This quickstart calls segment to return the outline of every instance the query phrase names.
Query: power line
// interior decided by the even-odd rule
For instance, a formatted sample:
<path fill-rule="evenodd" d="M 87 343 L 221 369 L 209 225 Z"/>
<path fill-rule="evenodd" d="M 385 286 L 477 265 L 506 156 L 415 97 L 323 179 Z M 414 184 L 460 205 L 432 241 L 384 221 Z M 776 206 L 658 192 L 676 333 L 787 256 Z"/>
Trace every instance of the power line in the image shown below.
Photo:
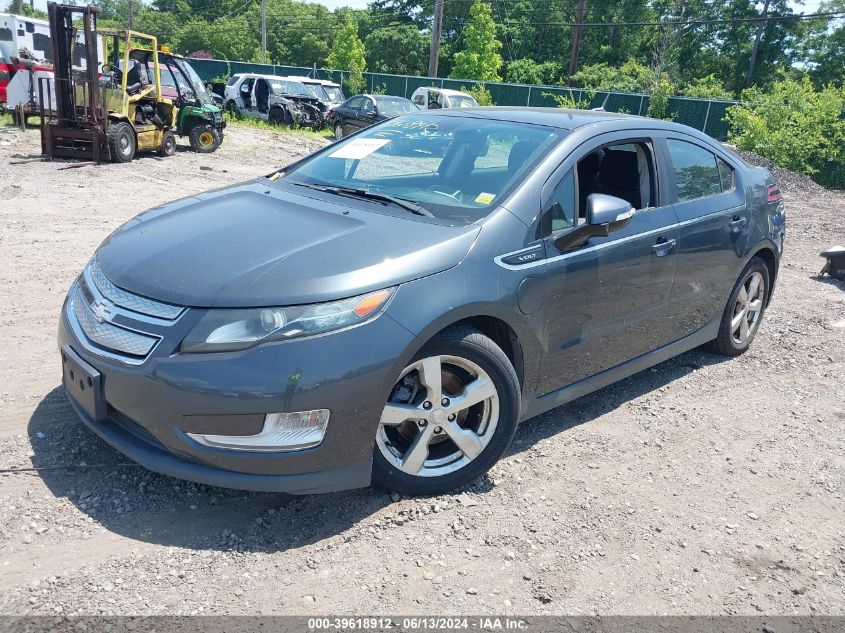
<path fill-rule="evenodd" d="M 716 24 L 739 23 L 766 21 L 776 21 L 803 20 L 824 17 L 838 18 L 845 17 L 845 11 L 808 14 L 800 14 L 788 16 L 762 16 L 743 18 L 704 19 L 680 21 L 651 21 L 629 22 L 515 22 L 499 23 L 511 26 L 552 26 L 581 27 L 620 27 L 631 26 L 635 27 L 650 26 L 682 26 Z M 448 16 L 443 19 L 467 23 L 470 19 Z"/>

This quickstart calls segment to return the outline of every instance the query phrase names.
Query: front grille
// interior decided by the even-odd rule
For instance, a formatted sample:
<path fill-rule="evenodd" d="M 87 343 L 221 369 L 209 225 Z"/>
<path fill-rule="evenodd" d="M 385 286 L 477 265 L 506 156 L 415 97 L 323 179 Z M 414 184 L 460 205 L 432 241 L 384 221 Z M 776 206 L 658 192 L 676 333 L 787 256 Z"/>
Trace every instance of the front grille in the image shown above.
<path fill-rule="evenodd" d="M 163 336 L 162 329 L 173 325 L 187 308 L 157 301 L 133 294 L 114 285 L 93 260 L 85 270 L 79 281 L 72 289 L 67 302 L 67 318 L 80 343 L 92 352 L 128 364 L 138 365 L 144 362 Z"/>
<path fill-rule="evenodd" d="M 151 433 L 147 429 L 140 425 L 120 411 L 109 405 L 108 410 L 108 417 L 118 426 L 138 439 L 162 450 L 167 450 L 163 444 Z"/>
<path fill-rule="evenodd" d="M 96 260 L 93 260 L 86 271 L 86 276 L 90 276 L 91 280 L 103 296 L 119 306 L 137 313 L 174 321 L 183 311 L 183 307 L 156 301 L 127 292 L 114 285 L 105 275 L 100 268 Z"/>
<path fill-rule="evenodd" d="M 123 328 L 103 320 L 99 320 L 86 300 L 81 290 L 77 287 L 70 300 L 70 308 L 86 337 L 98 347 L 136 357 L 143 358 L 150 352 L 159 339 Z"/>

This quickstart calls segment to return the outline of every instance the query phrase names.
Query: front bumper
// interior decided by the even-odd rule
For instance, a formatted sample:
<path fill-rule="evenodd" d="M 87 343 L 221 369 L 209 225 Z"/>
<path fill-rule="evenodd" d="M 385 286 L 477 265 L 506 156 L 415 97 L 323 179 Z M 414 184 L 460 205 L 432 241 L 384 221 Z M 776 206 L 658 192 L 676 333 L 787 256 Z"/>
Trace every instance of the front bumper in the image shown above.
<path fill-rule="evenodd" d="M 67 346 L 84 362 L 100 374 L 100 391 L 106 408 L 101 420 L 95 419 L 71 396 L 71 403 L 84 423 L 114 448 L 152 471 L 205 484 L 239 489 L 306 494 L 366 487 L 370 483 L 373 444 L 378 421 L 407 349 L 413 346 L 414 336 L 385 314 L 360 326 L 322 336 L 262 345 L 242 352 L 211 354 L 178 354 L 178 343 L 204 311 L 189 309 L 143 363 L 130 365 L 101 354 L 72 321 L 76 317 L 64 306 L 58 334 L 59 348 Z M 301 411 L 327 408 L 332 412 L 324 439 L 317 447 L 289 452 L 255 452 L 207 447 L 187 436 L 187 432 L 253 435 L 255 425 L 266 413 Z"/>

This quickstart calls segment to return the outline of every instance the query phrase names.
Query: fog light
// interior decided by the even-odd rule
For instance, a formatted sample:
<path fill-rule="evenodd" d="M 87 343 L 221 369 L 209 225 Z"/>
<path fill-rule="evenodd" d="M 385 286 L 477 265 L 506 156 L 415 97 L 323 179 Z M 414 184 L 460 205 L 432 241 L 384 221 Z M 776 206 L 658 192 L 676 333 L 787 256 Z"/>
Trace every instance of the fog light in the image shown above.
<path fill-rule="evenodd" d="M 271 413 L 266 415 L 262 430 L 258 434 L 246 436 L 212 435 L 188 433 L 189 437 L 206 446 L 247 451 L 293 451 L 314 447 L 321 443 L 326 431 L 330 413 L 327 409 L 287 413 Z"/>

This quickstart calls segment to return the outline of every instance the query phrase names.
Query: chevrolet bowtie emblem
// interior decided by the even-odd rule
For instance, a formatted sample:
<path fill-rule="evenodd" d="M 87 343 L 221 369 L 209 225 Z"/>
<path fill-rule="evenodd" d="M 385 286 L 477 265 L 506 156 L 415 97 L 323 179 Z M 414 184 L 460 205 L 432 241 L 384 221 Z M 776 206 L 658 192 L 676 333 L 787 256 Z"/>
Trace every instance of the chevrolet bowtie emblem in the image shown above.
<path fill-rule="evenodd" d="M 105 304 L 99 301 L 95 301 L 90 307 L 95 318 L 99 323 L 103 323 L 105 321 L 111 321 L 112 313 L 109 307 Z"/>

